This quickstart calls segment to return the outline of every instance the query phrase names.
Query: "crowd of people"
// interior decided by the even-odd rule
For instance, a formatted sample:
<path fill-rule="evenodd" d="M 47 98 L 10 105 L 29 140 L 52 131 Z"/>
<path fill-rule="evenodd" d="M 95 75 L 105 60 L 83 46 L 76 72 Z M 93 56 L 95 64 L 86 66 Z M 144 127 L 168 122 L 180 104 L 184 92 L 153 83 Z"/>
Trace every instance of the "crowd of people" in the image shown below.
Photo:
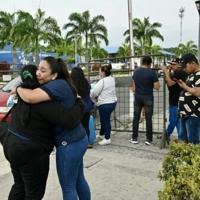
<path fill-rule="evenodd" d="M 166 83 L 168 87 L 169 93 L 169 110 L 168 125 L 164 133 L 166 141 L 169 143 L 171 138 L 171 135 L 176 127 L 178 135 L 178 142 L 182 142 L 195 144 L 199 144 L 200 126 L 200 67 L 197 59 L 194 54 L 189 53 L 182 56 L 182 58 L 175 58 L 170 61 L 168 67 L 163 67 L 164 77 Z M 144 56 L 141 62 L 141 66 L 136 69 L 133 75 L 133 84 L 132 89 L 134 93 L 134 104 L 133 131 L 132 137 L 129 141 L 134 144 L 139 144 L 138 137 L 138 133 L 139 121 L 141 117 L 142 109 L 146 120 L 146 138 L 145 145 L 151 145 L 153 138 L 152 129 L 153 101 L 153 89 L 159 90 L 160 86 L 158 78 L 156 73 L 151 68 L 152 60 L 150 56 Z"/>
<path fill-rule="evenodd" d="M 38 67 L 34 65 L 25 65 L 20 74 L 22 81 L 21 85 L 15 89 L 17 99 L 11 109 L 11 122 L 6 129 L 7 131 L 1 129 L 0 140 L 3 146 L 5 156 L 10 163 L 11 170 L 14 179 L 14 183 L 9 194 L 8 200 L 41 200 L 44 195 L 49 169 L 49 157 L 55 145 L 56 149 L 56 160 L 57 172 L 63 195 L 64 200 L 91 200 L 90 187 L 84 175 L 83 158 L 89 145 L 88 142 L 90 135 L 89 123 L 91 111 L 96 103 L 99 113 L 101 126 L 99 136 L 102 140 L 97 144 L 102 145 L 107 145 L 111 144 L 111 114 L 115 109 L 117 104 L 117 100 L 115 79 L 112 75 L 112 68 L 111 64 L 105 64 L 100 66 L 99 71 L 100 79 L 92 89 L 81 68 L 77 67 L 73 68 L 70 74 L 63 60 L 59 58 L 49 57 L 45 57 L 40 63 Z M 197 58 L 192 54 L 185 54 L 181 59 L 175 58 L 170 61 L 168 67 L 163 68 L 164 76 L 169 92 L 169 122 L 165 132 L 166 140 L 170 142 L 170 137 L 176 126 L 179 140 L 195 144 L 199 144 L 200 122 L 200 67 Z M 136 69 L 132 77 L 133 81 L 132 86 L 132 90 L 134 94 L 134 113 L 132 127 L 133 132 L 130 141 L 133 144 L 138 144 L 140 140 L 138 132 L 141 115 L 143 111 L 146 122 L 146 136 L 145 145 L 151 145 L 153 140 L 152 120 L 154 104 L 153 90 L 160 90 L 160 85 L 159 80 L 155 71 L 151 69 L 152 59 L 149 55 L 141 58 L 141 66 Z"/>

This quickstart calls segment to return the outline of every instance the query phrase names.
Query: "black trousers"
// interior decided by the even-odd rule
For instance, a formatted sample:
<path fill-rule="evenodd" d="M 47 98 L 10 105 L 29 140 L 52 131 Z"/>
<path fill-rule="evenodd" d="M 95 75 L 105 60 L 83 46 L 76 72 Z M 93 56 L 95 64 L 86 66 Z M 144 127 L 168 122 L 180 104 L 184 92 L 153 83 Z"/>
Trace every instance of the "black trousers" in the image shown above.
<path fill-rule="evenodd" d="M 8 200 L 41 200 L 44 196 L 49 169 L 49 153 L 43 150 L 41 146 L 30 141 L 24 141 L 13 135 L 9 133 L 8 134 L 5 139 L 3 144 L 5 157 L 7 158 L 10 163 L 11 169 L 12 175 L 13 173 L 14 182 L 9 195 Z"/>
<path fill-rule="evenodd" d="M 134 105 L 134 110 L 133 127 L 133 131 L 132 138 L 133 140 L 137 140 L 138 136 L 139 122 L 141 114 L 142 108 L 144 108 L 146 123 L 146 139 L 150 142 L 151 142 L 153 138 L 152 125 L 153 107 L 154 104 L 153 97 L 144 95 L 137 95 L 139 96 L 135 96 Z"/>

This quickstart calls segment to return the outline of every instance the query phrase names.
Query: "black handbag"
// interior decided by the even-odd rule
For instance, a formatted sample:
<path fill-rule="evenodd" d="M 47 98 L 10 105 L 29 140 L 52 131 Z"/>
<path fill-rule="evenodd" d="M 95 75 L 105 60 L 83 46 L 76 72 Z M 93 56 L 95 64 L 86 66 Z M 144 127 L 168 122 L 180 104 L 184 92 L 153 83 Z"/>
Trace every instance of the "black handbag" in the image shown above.
<path fill-rule="evenodd" d="M 8 128 L 8 124 L 6 120 L 11 112 L 12 108 L 10 108 L 10 109 L 6 114 L 0 121 L 0 143 L 3 144 L 3 141 L 7 132 Z"/>

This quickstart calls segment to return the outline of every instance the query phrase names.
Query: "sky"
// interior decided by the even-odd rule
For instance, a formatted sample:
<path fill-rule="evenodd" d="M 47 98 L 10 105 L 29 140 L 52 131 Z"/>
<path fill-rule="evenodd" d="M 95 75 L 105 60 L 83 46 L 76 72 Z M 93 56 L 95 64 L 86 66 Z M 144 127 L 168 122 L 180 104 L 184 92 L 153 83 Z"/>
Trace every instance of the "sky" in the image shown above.
<path fill-rule="evenodd" d="M 6 11 L 11 13 L 18 10 L 22 10 L 27 11 L 34 15 L 39 7 L 46 13 L 46 17 L 50 16 L 56 19 L 60 27 L 69 22 L 68 18 L 71 13 L 76 12 L 80 13 L 89 9 L 92 18 L 97 15 L 102 15 L 106 18 L 104 23 L 108 30 L 109 48 L 118 47 L 124 43 L 124 37 L 123 35 L 124 31 L 128 29 L 128 0 L 0 0 L 1 10 Z M 164 43 L 159 40 L 154 40 L 154 43 L 166 48 L 177 46 L 180 42 L 180 18 L 178 15 L 180 7 L 186 8 L 183 19 L 183 31 L 182 42 L 184 43 L 192 39 L 197 45 L 198 37 L 198 33 L 199 17 L 194 0 L 132 0 L 132 12 L 133 18 L 138 18 L 142 19 L 145 17 L 149 17 L 151 23 L 158 22 L 162 24 L 162 26 L 159 30 L 164 38 Z M 106 45 L 102 44 L 102 48 Z"/>

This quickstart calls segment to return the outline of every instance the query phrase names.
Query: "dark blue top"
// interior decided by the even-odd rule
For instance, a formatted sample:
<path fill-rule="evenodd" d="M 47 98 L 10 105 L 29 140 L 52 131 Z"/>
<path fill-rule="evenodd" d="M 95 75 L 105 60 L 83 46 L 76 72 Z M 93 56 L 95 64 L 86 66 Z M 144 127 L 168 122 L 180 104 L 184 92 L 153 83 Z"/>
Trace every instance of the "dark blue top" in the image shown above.
<path fill-rule="evenodd" d="M 155 71 L 149 68 L 143 68 L 141 67 L 136 69 L 133 75 L 133 79 L 135 83 L 135 94 L 136 96 L 139 95 L 153 96 L 153 89 L 154 83 L 158 81 L 158 77 Z"/>
<path fill-rule="evenodd" d="M 69 109 L 74 105 L 76 98 L 69 84 L 65 80 L 61 79 L 56 79 L 58 80 L 51 81 L 41 86 L 41 90 L 42 89 L 49 95 L 51 99 L 59 102 L 67 109 Z M 60 145 L 63 141 L 66 141 L 68 143 L 76 142 L 76 141 L 80 140 L 85 137 L 86 133 L 85 130 L 81 124 L 81 122 L 79 122 L 75 128 L 71 129 L 64 129 L 60 127 L 57 127 L 55 130 L 55 140 L 56 146 Z"/>

